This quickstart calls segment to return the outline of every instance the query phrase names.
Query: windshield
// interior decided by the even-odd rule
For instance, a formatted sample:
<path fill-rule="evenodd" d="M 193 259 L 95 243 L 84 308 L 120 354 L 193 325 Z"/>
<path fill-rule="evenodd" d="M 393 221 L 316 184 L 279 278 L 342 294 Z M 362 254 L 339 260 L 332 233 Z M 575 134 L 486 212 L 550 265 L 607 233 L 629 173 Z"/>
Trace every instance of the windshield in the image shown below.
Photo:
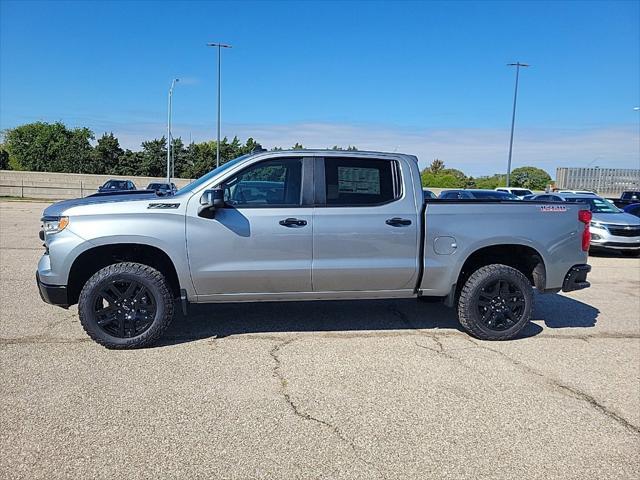
<path fill-rule="evenodd" d="M 126 181 L 116 181 L 112 180 L 107 182 L 103 185 L 103 188 L 114 189 L 126 189 Z"/>
<path fill-rule="evenodd" d="M 253 154 L 246 154 L 233 160 L 229 161 L 225 163 L 219 167 L 214 169 L 206 174 L 183 187 L 176 192 L 176 196 L 185 192 L 194 190 L 206 183 L 212 178 L 221 173 L 234 166 L 243 160 L 251 156 Z"/>
<path fill-rule="evenodd" d="M 529 190 L 523 189 L 513 189 L 512 188 L 511 193 L 517 196 L 523 196 L 532 194 L 533 193 Z"/>
<path fill-rule="evenodd" d="M 576 202 L 584 203 L 588 203 L 591 213 L 622 213 L 622 210 L 618 209 L 614 204 L 604 199 L 597 197 L 577 197 L 573 198 L 565 198 L 566 202 L 578 203 Z"/>

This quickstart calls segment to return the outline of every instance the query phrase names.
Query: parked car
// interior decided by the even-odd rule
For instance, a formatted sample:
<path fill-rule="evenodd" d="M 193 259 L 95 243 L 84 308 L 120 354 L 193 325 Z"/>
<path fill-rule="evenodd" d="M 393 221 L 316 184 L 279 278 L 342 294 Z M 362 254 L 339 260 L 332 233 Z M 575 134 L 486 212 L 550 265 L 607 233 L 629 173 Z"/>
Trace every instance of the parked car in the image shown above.
<path fill-rule="evenodd" d="M 127 191 L 136 190 L 136 186 L 132 181 L 128 180 L 123 180 L 111 179 L 106 182 L 98 188 L 98 193 L 106 193 Z"/>
<path fill-rule="evenodd" d="M 627 205 L 623 210 L 624 212 L 635 216 L 640 217 L 640 203 L 634 203 L 636 204 Z"/>
<path fill-rule="evenodd" d="M 494 191 L 498 191 L 512 194 L 521 199 L 527 195 L 532 195 L 533 193 L 531 190 L 522 188 L 508 187 L 497 187 Z"/>
<path fill-rule="evenodd" d="M 542 194 L 535 194 L 527 195 L 522 199 L 530 202 L 530 200 L 537 201 L 564 201 L 564 198 L 559 194 L 546 193 Z"/>
<path fill-rule="evenodd" d="M 596 193 L 591 191 L 585 190 L 559 190 L 552 193 L 568 194 L 587 195 L 596 195 Z"/>
<path fill-rule="evenodd" d="M 493 190 L 471 189 L 458 189 L 454 190 L 445 190 L 441 192 L 438 198 L 441 199 L 473 199 L 496 200 L 519 200 L 518 197 L 510 193 Z"/>
<path fill-rule="evenodd" d="M 428 198 L 434 199 L 437 198 L 436 194 L 432 192 L 433 191 L 427 189 L 423 189 L 424 197 L 425 199 Z"/>
<path fill-rule="evenodd" d="M 640 203 L 640 191 L 624 191 L 619 198 L 613 199 L 615 198 L 609 198 L 617 207 L 622 208 L 633 204 Z"/>
<path fill-rule="evenodd" d="M 171 323 L 176 299 L 186 316 L 189 303 L 436 297 L 457 310 L 461 325 L 474 336 L 491 341 L 516 337 L 530 320 L 534 300 L 533 287 L 542 293 L 587 288 L 590 211 L 575 203 L 560 209 L 549 209 L 545 203 L 476 199 L 459 201 L 424 198 L 416 156 L 393 153 L 323 150 L 290 150 L 249 154 L 228 162 L 181 189 L 173 197 L 139 196 L 108 196 L 61 201 L 46 208 L 42 220 L 45 251 L 38 264 L 36 279 L 43 301 L 65 307 L 78 303 L 79 320 L 90 338 L 109 348 L 132 348 L 148 345 L 157 340 Z M 238 193 L 250 185 L 252 195 Z M 491 192 L 510 199 L 513 195 Z M 278 309 L 285 315 L 285 303 Z"/>
<path fill-rule="evenodd" d="M 167 183 L 153 182 L 148 185 L 146 189 L 155 191 L 156 195 L 173 195 L 177 190 L 177 186 L 173 183 Z"/>
<path fill-rule="evenodd" d="M 624 255 L 631 256 L 640 256 L 640 220 L 636 217 L 621 210 L 608 200 L 594 195 L 561 194 L 562 201 L 573 203 L 587 203 L 592 214 L 591 226 L 591 249 L 596 250 L 601 249 L 618 251 Z"/>

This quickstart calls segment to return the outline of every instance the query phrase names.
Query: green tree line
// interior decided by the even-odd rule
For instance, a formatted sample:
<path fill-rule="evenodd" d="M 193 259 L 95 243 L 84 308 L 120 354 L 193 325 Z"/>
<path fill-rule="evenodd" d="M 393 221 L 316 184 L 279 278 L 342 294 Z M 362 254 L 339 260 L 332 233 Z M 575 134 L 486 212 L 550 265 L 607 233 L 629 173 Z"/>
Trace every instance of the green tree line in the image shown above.
<path fill-rule="evenodd" d="M 105 133 L 96 140 L 93 132 L 87 128 L 69 128 L 61 122 L 52 123 L 36 122 L 3 131 L 4 140 L 0 147 L 0 169 L 77 173 L 104 174 L 119 176 L 140 176 L 163 177 L 166 173 L 167 143 L 166 137 L 142 142 L 140 151 L 134 151 L 122 148 L 113 133 Z M 216 141 L 195 142 L 185 145 L 180 137 L 172 140 L 173 170 L 172 176 L 182 178 L 196 178 L 213 169 L 216 163 Z M 243 143 L 235 136 L 230 142 L 226 137 L 220 141 L 220 161 L 223 163 L 262 147 L 255 139 L 249 138 Z M 292 149 L 304 149 L 303 145 L 296 143 Z M 357 150 L 352 146 L 348 146 L 345 150 Z M 342 147 L 334 146 L 334 150 L 342 150 Z M 278 146 L 274 150 L 282 150 Z"/>
<path fill-rule="evenodd" d="M 0 169 L 27 170 L 34 171 L 103 174 L 118 176 L 139 176 L 162 177 L 166 174 L 167 141 L 165 137 L 142 142 L 140 150 L 136 151 L 122 148 L 113 133 L 105 133 L 97 139 L 89 128 L 69 128 L 61 122 L 52 123 L 34 122 L 3 131 L 4 140 L 0 147 Z M 172 140 L 174 164 L 173 176 L 180 178 L 197 178 L 214 168 L 216 161 L 216 141 L 207 141 L 185 145 L 180 137 Z M 473 178 L 456 169 L 446 168 L 443 161 L 437 159 L 421 172 L 422 184 L 427 187 L 442 188 L 493 188 L 506 185 L 505 175 L 499 174 Z M 512 171 L 512 186 L 539 190 L 545 188 L 552 180 L 544 170 L 533 167 L 520 167 Z M 230 142 L 226 137 L 220 141 L 220 158 L 222 164 L 262 146 L 251 136 L 243 143 L 235 136 Z M 334 150 L 355 151 L 356 147 L 350 145 L 346 148 L 332 146 Z M 296 142 L 291 149 L 304 149 L 303 145 Z M 273 150 L 282 150 L 277 146 Z"/>
<path fill-rule="evenodd" d="M 421 171 L 421 175 L 422 185 L 426 187 L 439 188 L 468 188 L 493 189 L 497 187 L 506 186 L 506 174 L 496 174 L 489 176 L 474 177 L 465 175 L 462 171 L 451 168 L 446 168 L 443 160 L 435 159 L 430 166 Z M 533 190 L 543 190 L 552 182 L 551 178 L 547 172 L 536 167 L 529 166 L 525 166 L 514 169 L 511 173 L 511 177 L 510 182 L 512 187 L 525 188 Z"/>
<path fill-rule="evenodd" d="M 6 169 L 57 172 L 104 174 L 123 176 L 142 176 L 161 177 L 166 174 L 167 142 L 166 137 L 142 142 L 140 151 L 134 151 L 122 148 L 113 133 L 106 133 L 97 139 L 89 128 L 69 128 L 60 122 L 53 123 L 35 122 L 4 131 L 4 142 L 0 147 L 0 168 Z M 185 178 L 196 178 L 211 170 L 216 164 L 216 141 L 210 141 L 185 145 L 180 137 L 171 140 L 174 162 L 174 176 Z M 261 145 L 250 137 L 243 143 L 236 137 L 230 141 L 225 137 L 220 144 L 221 163 L 250 152 Z"/>

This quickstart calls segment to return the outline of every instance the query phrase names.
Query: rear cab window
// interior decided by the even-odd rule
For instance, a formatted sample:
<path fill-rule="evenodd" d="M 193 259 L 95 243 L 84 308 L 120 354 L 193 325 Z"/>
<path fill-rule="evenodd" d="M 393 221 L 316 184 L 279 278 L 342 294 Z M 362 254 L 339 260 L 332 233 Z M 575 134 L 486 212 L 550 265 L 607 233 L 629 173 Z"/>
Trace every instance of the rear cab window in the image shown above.
<path fill-rule="evenodd" d="M 326 206 L 373 206 L 386 204 L 399 199 L 401 195 L 401 184 L 399 164 L 394 160 L 389 160 L 354 158 L 324 158 Z"/>

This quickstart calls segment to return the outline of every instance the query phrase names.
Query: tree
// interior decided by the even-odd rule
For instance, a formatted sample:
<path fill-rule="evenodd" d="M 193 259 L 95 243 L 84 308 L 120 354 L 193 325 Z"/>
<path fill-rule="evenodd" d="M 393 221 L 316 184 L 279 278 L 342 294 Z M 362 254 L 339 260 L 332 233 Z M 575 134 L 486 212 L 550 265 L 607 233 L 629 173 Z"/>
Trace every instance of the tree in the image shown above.
<path fill-rule="evenodd" d="M 466 178 L 462 179 L 452 174 L 434 174 L 426 169 L 421 174 L 422 185 L 426 187 L 439 188 L 464 188 L 466 185 Z"/>
<path fill-rule="evenodd" d="M 331 147 L 331 150 L 342 151 L 358 151 L 357 147 L 349 145 L 345 150 L 345 148 L 334 145 L 335 146 Z"/>
<path fill-rule="evenodd" d="M 495 189 L 496 187 L 505 186 L 506 184 L 506 176 L 502 174 L 495 174 L 491 176 L 484 176 L 476 178 L 475 180 L 477 188 L 486 189 Z"/>
<path fill-rule="evenodd" d="M 547 172 L 536 167 L 526 166 L 514 169 L 511 173 L 512 182 L 511 182 L 512 186 L 517 187 L 526 188 L 532 190 L 544 190 L 551 182 L 551 178 Z"/>
<path fill-rule="evenodd" d="M 4 170 L 9 168 L 9 155 L 8 151 L 4 148 L 4 145 L 0 145 L 0 170 Z"/>
<path fill-rule="evenodd" d="M 142 142 L 142 162 L 140 166 L 140 174 L 142 175 L 154 177 L 161 177 L 166 176 L 167 148 L 167 142 L 164 136 L 161 138 L 148 141 Z"/>
<path fill-rule="evenodd" d="M 141 175 L 142 153 L 140 152 L 134 152 L 128 149 L 127 148 L 120 157 L 118 162 L 115 167 L 114 171 L 110 172 L 114 175 L 123 176 L 130 176 Z"/>
<path fill-rule="evenodd" d="M 445 165 L 443 161 L 438 159 L 434 159 L 429 167 L 429 171 L 434 174 L 437 174 L 444 169 Z"/>
<path fill-rule="evenodd" d="M 183 170 L 186 159 L 186 155 L 187 151 L 181 138 L 180 137 L 176 138 L 173 138 L 171 144 L 171 152 L 173 165 L 172 168 L 172 177 L 179 177 L 180 172 Z"/>
<path fill-rule="evenodd" d="M 303 150 L 304 148 L 305 147 L 301 144 L 297 142 L 296 142 L 294 146 L 293 145 L 292 150 Z"/>
<path fill-rule="evenodd" d="M 255 150 L 260 150 L 263 148 L 262 145 L 251 137 L 249 137 L 245 143 L 245 145 L 241 147 L 239 153 L 242 155 L 250 153 Z"/>
<path fill-rule="evenodd" d="M 12 165 L 18 169 L 38 171 L 67 172 L 85 172 L 89 164 L 92 150 L 90 140 L 94 138 L 92 132 L 87 128 L 68 129 L 63 123 L 57 122 L 52 124 L 44 122 L 35 122 L 7 130 L 5 134 L 5 145 L 10 155 Z"/>
<path fill-rule="evenodd" d="M 445 168 L 444 162 L 436 158 L 430 165 L 421 172 L 421 177 L 422 185 L 426 187 L 439 188 L 468 188 L 475 185 L 474 181 L 472 177 L 467 177 L 461 170 L 450 168 Z"/>
<path fill-rule="evenodd" d="M 111 133 L 109 134 L 104 133 L 97 141 L 97 145 L 93 149 L 88 165 L 86 167 L 87 172 L 98 174 L 112 174 L 116 173 L 119 162 L 124 152 L 120 147 L 118 139 Z"/>

